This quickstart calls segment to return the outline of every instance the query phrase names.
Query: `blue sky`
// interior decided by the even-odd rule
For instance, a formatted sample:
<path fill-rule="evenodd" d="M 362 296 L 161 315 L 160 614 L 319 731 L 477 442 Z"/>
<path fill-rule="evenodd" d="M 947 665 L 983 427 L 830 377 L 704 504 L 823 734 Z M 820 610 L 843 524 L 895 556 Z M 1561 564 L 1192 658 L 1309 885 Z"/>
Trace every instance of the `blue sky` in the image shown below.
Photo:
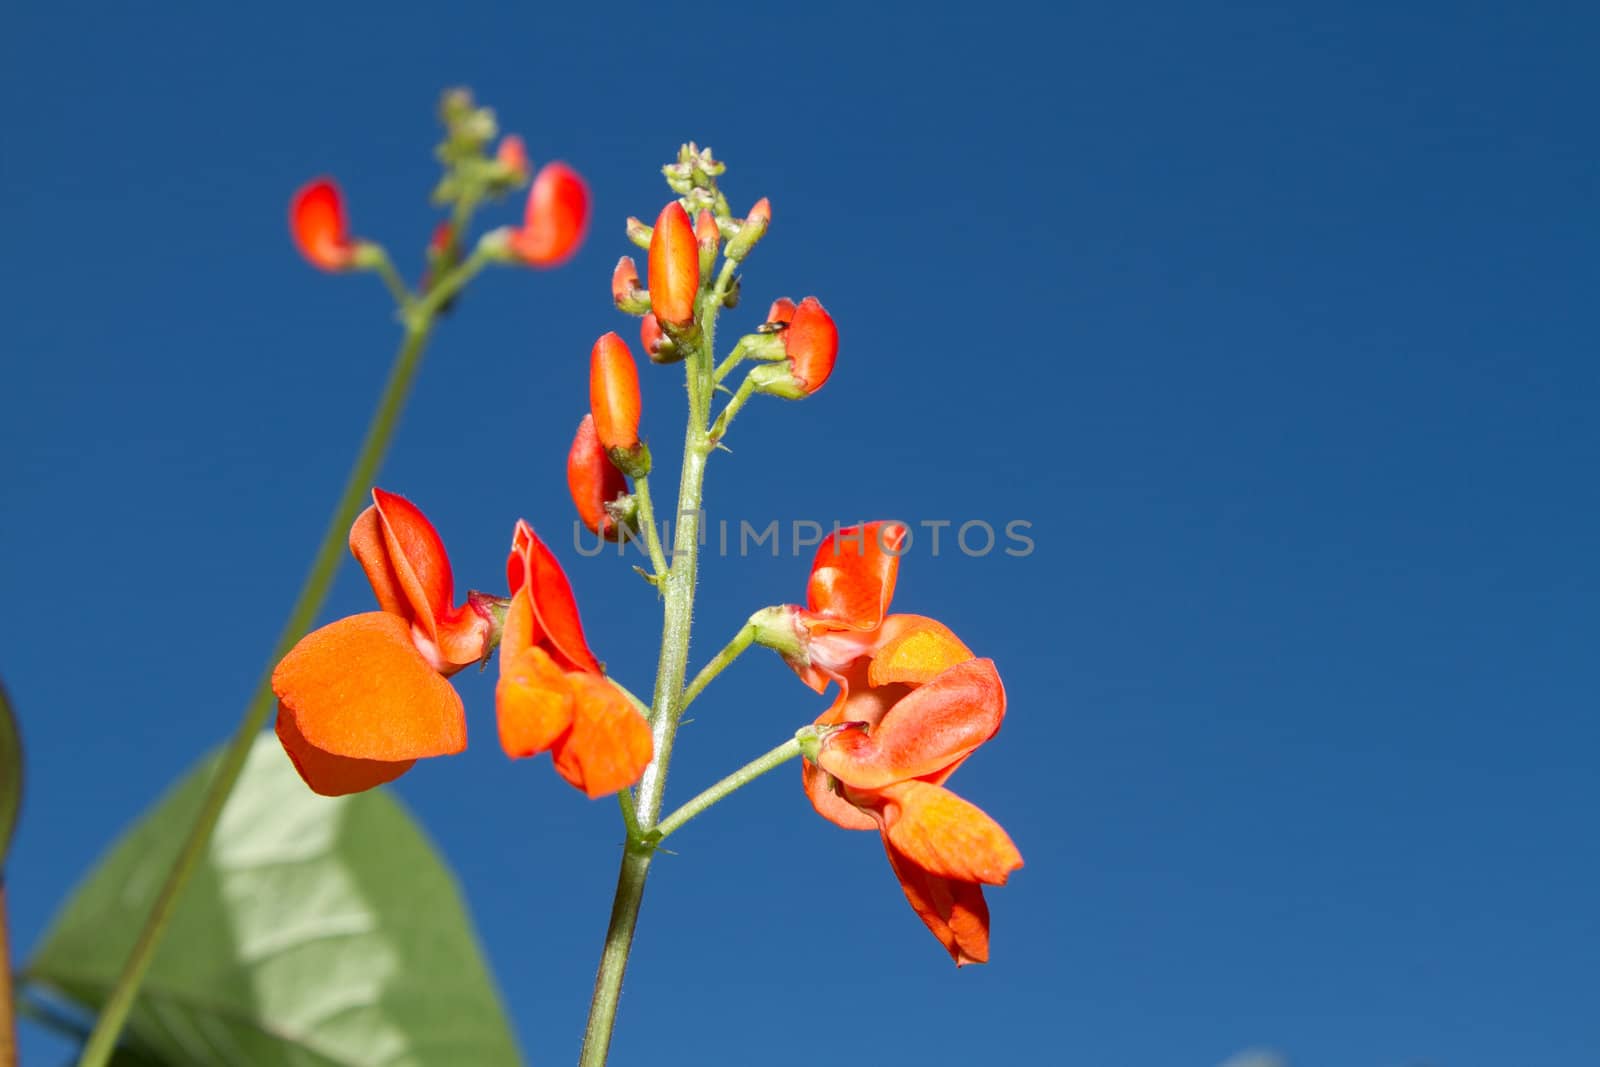
<path fill-rule="evenodd" d="M 470 83 L 539 159 L 566 158 L 591 179 L 598 218 L 587 247 L 563 272 L 489 274 L 441 329 L 381 483 L 418 501 L 443 532 L 461 587 L 495 585 L 515 518 L 565 532 L 564 451 L 584 405 L 588 346 L 605 329 L 633 330 L 607 294 L 625 215 L 651 216 L 666 199 L 657 168 L 688 138 L 717 149 L 735 205 L 771 197 L 775 224 L 749 267 L 735 325 L 749 327 L 773 296 L 819 294 L 842 329 L 837 373 L 811 402 L 753 406 L 710 471 L 707 508 L 731 519 L 1031 521 L 1031 556 L 908 555 L 895 605 L 942 619 L 1000 666 L 1011 700 L 1005 728 L 952 783 L 1008 826 L 1028 866 L 993 893 L 994 962 L 957 973 L 903 903 L 875 841 L 822 823 L 784 770 L 687 828 L 655 869 L 621 1014 L 615 1061 L 701 1064 L 756 1046 L 750 1061 L 1217 1063 L 1246 1046 L 1282 1049 L 1297 1065 L 1571 1065 L 1600 1050 L 1591 996 L 1600 944 L 1596 503 L 1596 14 L 1581 5 L 1132 5 L 896 12 L 855 6 L 552 9 L 299 5 L 100 11 L 33 5 L 11 12 L 0 49 L 7 122 L 4 390 L 0 390 L 0 673 L 20 710 L 32 765 L 23 824 L 8 871 L 14 938 L 25 948 L 112 836 L 236 721 L 309 558 L 397 337 L 375 280 L 321 276 L 295 258 L 284 229 L 286 197 L 311 175 L 339 177 L 358 232 L 386 242 L 412 275 L 430 227 L 432 101 L 445 84 Z M 526 1051 L 536 1064 L 574 1058 L 615 871 L 616 815 L 493 745 L 491 675 L 462 678 L 474 745 L 464 757 L 425 763 L 397 788 L 458 869 Z M 821 709 L 780 664 L 752 654 L 714 687 L 679 740 L 669 803 L 771 746 Z M 647 689 L 659 613 L 627 567 L 564 550 L 594 647 L 625 683 Z M 708 560 L 692 659 L 703 660 L 757 607 L 802 597 L 808 558 Z M 646 373 L 645 429 L 662 455 L 682 424 L 677 376 Z M 360 573 L 346 567 L 325 618 L 371 607 Z M 26 1062 L 57 1062 L 65 1046 L 30 1030 Z"/>

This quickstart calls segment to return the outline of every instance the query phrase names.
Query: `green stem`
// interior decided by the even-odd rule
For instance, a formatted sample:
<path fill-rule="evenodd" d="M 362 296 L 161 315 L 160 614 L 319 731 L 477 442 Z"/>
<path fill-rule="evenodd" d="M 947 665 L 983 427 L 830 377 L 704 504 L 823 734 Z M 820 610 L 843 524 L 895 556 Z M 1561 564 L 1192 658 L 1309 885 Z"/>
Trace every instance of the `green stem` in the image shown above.
<path fill-rule="evenodd" d="M 734 395 L 720 413 L 709 433 L 710 439 L 714 442 L 720 442 L 725 436 L 734 418 L 754 393 L 756 384 L 747 376 Z"/>
<path fill-rule="evenodd" d="M 657 578 L 660 579 L 667 574 L 669 568 L 660 539 L 647 476 L 635 479 L 634 492 L 638 505 L 638 514 L 649 556 Z"/>
<path fill-rule="evenodd" d="M 390 292 L 398 307 L 402 312 L 410 306 L 413 300 L 412 294 L 395 268 L 386 251 L 380 248 L 374 268 Z"/>
<path fill-rule="evenodd" d="M 757 778 L 801 754 L 801 741 L 797 738 L 792 738 L 728 775 L 682 805 L 656 825 L 657 841 L 663 840 L 700 813 Z"/>
<path fill-rule="evenodd" d="M 716 654 L 694 678 L 685 691 L 681 703 L 686 709 L 702 691 L 728 666 L 752 644 L 757 632 L 753 624 L 747 623 L 723 649 Z"/>
<path fill-rule="evenodd" d="M 3 875 L 0 875 L 0 1067 L 17 1067 L 17 1057 L 15 1040 L 14 1007 L 15 1001 L 12 988 L 9 945 L 6 909 L 6 889 Z"/>
<path fill-rule="evenodd" d="M 253 741 L 275 705 L 270 683 L 272 669 L 309 628 L 321 607 L 344 554 L 350 526 L 366 502 L 372 482 L 391 441 L 433 327 L 432 314 L 412 319 L 394 360 L 376 410 L 302 588 L 279 637 L 263 675 L 239 725 L 219 761 L 194 822 L 173 863 L 81 1055 L 78 1067 L 102 1067 L 109 1062 L 121 1031 L 179 899 L 209 841 L 224 806 L 240 774 Z"/>
<path fill-rule="evenodd" d="M 464 262 L 442 278 L 420 298 L 404 311 L 409 330 L 429 327 L 441 309 L 478 273 L 494 259 L 492 251 L 481 242 L 478 247 Z"/>
<path fill-rule="evenodd" d="M 711 365 L 717 297 L 715 288 L 702 298 L 699 343 L 685 362 L 691 412 L 685 437 L 671 565 L 657 581 L 663 596 L 663 632 L 650 720 L 655 754 L 636 786 L 635 817 L 624 850 L 580 1057 L 580 1067 L 600 1067 L 606 1062 L 621 988 L 656 841 L 655 825 L 660 813 L 675 734 L 684 706 L 684 690 L 698 560 L 698 540 L 705 465 L 712 447 L 705 430 L 712 382 Z"/>

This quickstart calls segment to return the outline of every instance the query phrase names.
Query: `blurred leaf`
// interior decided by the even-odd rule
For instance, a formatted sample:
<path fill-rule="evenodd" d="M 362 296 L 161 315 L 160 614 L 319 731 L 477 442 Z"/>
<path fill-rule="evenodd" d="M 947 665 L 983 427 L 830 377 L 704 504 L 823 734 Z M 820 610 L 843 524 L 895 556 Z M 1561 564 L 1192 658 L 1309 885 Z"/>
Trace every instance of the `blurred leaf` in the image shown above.
<path fill-rule="evenodd" d="M 164 1067 L 234 1064 L 324 1067 L 518 1064 L 521 1060 L 450 873 L 404 809 L 382 790 L 333 800 L 310 794 L 270 733 L 259 737 L 209 848 L 181 902 L 142 989 L 125 1035 L 134 1052 Z M 190 774 L 120 841 L 59 914 L 24 978 L 94 1012 L 107 996 L 146 912 L 201 800 L 215 757 Z"/>
<path fill-rule="evenodd" d="M 22 789 L 23 755 L 19 730 L 3 686 L 0 686 L 0 872 L 2 872 L 15 827 L 20 806 Z"/>

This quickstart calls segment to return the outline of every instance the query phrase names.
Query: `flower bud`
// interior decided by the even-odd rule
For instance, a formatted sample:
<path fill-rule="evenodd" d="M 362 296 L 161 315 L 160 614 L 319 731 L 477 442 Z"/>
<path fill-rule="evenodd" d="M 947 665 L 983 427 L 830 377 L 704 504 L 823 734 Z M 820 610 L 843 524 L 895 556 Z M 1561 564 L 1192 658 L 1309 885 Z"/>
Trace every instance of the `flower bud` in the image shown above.
<path fill-rule="evenodd" d="M 785 320 L 777 316 L 788 315 L 787 322 L 781 333 L 786 359 L 783 364 L 769 364 L 752 370 L 750 378 L 759 391 L 789 399 L 800 399 L 813 393 L 823 385 L 831 374 L 838 352 L 838 333 L 832 318 L 815 297 L 807 297 L 796 307 L 785 308 L 786 300 L 777 301 L 769 315 L 769 326 Z"/>
<path fill-rule="evenodd" d="M 638 429 L 641 411 L 641 402 L 637 369 L 633 358 L 624 341 L 615 332 L 605 334 L 595 344 L 591 352 L 590 397 L 597 437 L 604 448 L 631 451 L 639 446 Z"/>
<path fill-rule="evenodd" d="M 629 240 L 641 249 L 649 249 L 653 232 L 652 228 L 637 218 L 629 216 L 626 222 L 626 234 Z"/>
<path fill-rule="evenodd" d="M 736 262 L 741 261 L 764 235 L 770 222 L 771 214 L 771 206 L 767 198 L 762 198 L 752 208 L 740 227 L 739 231 L 728 243 L 726 254 L 727 258 Z"/>
<path fill-rule="evenodd" d="M 699 252 L 698 261 L 699 272 L 701 276 L 709 275 L 714 268 L 721 236 L 715 218 L 709 210 L 702 210 L 697 217 L 695 225 L 695 233 Z"/>
<path fill-rule="evenodd" d="M 523 226 L 511 233 L 510 248 L 524 264 L 540 268 L 554 267 L 570 258 L 581 244 L 588 224 L 590 199 L 586 183 L 576 171 L 559 161 L 542 167 L 530 188 Z"/>
<path fill-rule="evenodd" d="M 503 137 L 498 146 L 495 157 L 496 163 L 502 168 L 509 179 L 519 183 L 527 179 L 531 166 L 522 137 L 513 134 Z"/>
<path fill-rule="evenodd" d="M 621 529 L 610 507 L 631 500 L 625 478 L 607 456 L 596 432 L 592 415 L 586 415 L 580 423 L 568 455 L 567 474 L 569 490 L 582 522 L 591 531 L 608 540 L 616 540 L 620 535 Z"/>
<path fill-rule="evenodd" d="M 614 270 L 612 281 L 612 293 L 614 301 L 619 310 L 629 314 L 641 315 L 649 310 L 649 302 L 648 293 L 641 288 L 637 269 L 631 257 L 623 256 L 619 260 Z"/>
<path fill-rule="evenodd" d="M 292 198 L 290 209 L 290 225 L 292 238 L 301 255 L 316 268 L 332 272 L 349 270 L 354 265 L 355 245 L 349 232 L 341 194 L 337 185 L 327 178 L 319 178 L 302 187 Z"/>
<path fill-rule="evenodd" d="M 681 361 L 684 354 L 673 340 L 662 331 L 659 322 L 653 313 L 646 313 L 641 321 L 641 344 L 652 362 L 665 365 Z"/>
<path fill-rule="evenodd" d="M 652 309 L 663 327 L 685 329 L 694 322 L 695 303 L 700 283 L 699 252 L 695 233 L 681 204 L 674 200 L 661 211 L 654 228 L 649 247 L 649 284 Z"/>

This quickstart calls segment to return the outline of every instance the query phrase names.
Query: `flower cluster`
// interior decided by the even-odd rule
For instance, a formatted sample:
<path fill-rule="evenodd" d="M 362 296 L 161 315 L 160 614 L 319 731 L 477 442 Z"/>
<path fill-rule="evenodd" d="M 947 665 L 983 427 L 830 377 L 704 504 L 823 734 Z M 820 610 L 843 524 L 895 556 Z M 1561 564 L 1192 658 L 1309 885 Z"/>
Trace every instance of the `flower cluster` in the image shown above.
<path fill-rule="evenodd" d="M 879 831 L 891 866 L 912 908 L 959 964 L 988 959 L 988 912 L 981 886 L 1002 885 L 1023 860 L 1006 833 L 991 817 L 943 786 L 957 768 L 1001 727 L 1006 696 L 993 660 L 977 657 L 945 625 L 920 615 L 886 614 L 894 590 L 906 528 L 894 523 L 876 522 L 835 532 L 819 546 L 808 583 L 807 604 L 767 613 L 757 640 L 781 651 L 801 679 L 818 692 L 837 682 L 838 696 L 816 721 L 820 739 L 807 753 L 801 781 L 816 812 L 843 828 Z"/>
<path fill-rule="evenodd" d="M 406 499 L 375 488 L 372 505 L 359 516 L 351 530 L 349 547 L 367 576 L 382 610 L 342 618 L 305 636 L 276 667 L 271 682 L 279 703 L 277 733 L 295 766 L 312 790 L 328 796 L 362 791 L 399 777 L 421 758 L 458 753 L 467 745 L 463 702 L 446 679 L 466 665 L 485 660 L 499 641 L 500 675 L 496 698 L 501 746 L 513 759 L 550 751 L 561 777 L 593 797 L 614 792 L 637 780 L 652 756 L 651 736 L 643 717 L 617 686 L 607 678 L 585 640 L 572 589 L 555 557 L 525 521 L 516 523 L 507 569 L 509 600 L 472 592 L 464 605 L 453 606 L 453 576 L 443 544 L 424 514 Z"/>

